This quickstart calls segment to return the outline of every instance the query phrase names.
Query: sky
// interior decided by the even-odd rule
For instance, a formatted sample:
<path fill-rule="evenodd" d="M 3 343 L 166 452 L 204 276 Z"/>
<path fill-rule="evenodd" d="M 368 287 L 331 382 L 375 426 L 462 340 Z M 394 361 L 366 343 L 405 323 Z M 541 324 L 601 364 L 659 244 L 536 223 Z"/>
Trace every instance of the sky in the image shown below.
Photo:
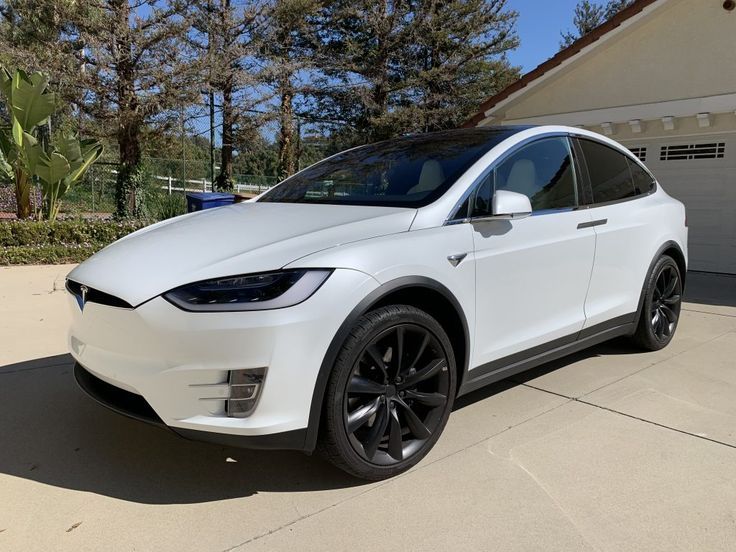
<path fill-rule="evenodd" d="M 512 52 L 508 56 L 512 64 L 522 66 L 522 73 L 526 73 L 555 54 L 559 49 L 559 45 L 561 38 L 561 31 L 571 29 L 574 9 L 579 0 L 508 0 L 508 6 L 518 12 L 517 30 L 521 43 L 518 49 Z"/>

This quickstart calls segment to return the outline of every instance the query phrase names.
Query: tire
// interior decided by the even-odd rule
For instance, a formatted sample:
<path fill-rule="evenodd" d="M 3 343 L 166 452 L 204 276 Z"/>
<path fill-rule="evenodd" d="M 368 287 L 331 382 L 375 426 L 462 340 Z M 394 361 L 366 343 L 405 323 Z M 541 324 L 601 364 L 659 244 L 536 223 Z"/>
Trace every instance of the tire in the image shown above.
<path fill-rule="evenodd" d="M 345 341 L 336 360 L 326 389 L 318 450 L 334 465 L 354 476 L 369 480 L 386 479 L 408 470 L 422 459 L 435 444 L 445 426 L 453 405 L 457 383 L 456 364 L 450 340 L 441 325 L 426 312 L 409 305 L 390 305 L 367 313 L 358 320 Z"/>
<path fill-rule="evenodd" d="M 655 264 L 647 279 L 643 304 L 637 327 L 633 336 L 634 342 L 644 350 L 653 351 L 659 350 L 667 346 L 673 338 L 680 316 L 682 292 L 682 278 L 678 265 L 671 257 L 664 254 Z"/>

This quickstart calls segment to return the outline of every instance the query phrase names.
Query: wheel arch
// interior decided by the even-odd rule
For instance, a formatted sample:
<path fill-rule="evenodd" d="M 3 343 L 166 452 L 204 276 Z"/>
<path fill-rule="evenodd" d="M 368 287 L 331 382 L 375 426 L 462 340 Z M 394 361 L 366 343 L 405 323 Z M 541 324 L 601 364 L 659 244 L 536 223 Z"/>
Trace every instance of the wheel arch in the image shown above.
<path fill-rule="evenodd" d="M 459 388 L 468 365 L 470 346 L 470 335 L 463 309 L 454 294 L 445 286 L 439 282 L 430 278 L 419 276 L 407 276 L 385 283 L 366 296 L 351 312 L 341 325 L 331 342 L 321 364 L 314 388 L 311 402 L 307 432 L 304 447 L 305 451 L 310 452 L 315 449 L 319 433 L 324 396 L 328 381 L 335 361 L 344 342 L 355 323 L 365 313 L 376 308 L 390 304 L 408 304 L 421 309 L 436 318 L 448 334 L 455 354 Z"/>
<path fill-rule="evenodd" d="M 682 281 L 682 288 L 684 292 L 687 275 L 687 266 L 684 254 L 679 246 L 676 242 L 672 241 L 665 244 L 665 247 L 657 257 L 658 258 L 663 255 L 667 255 L 673 258 L 677 264 Z"/>
<path fill-rule="evenodd" d="M 664 255 L 671 256 L 678 266 L 682 282 L 682 289 L 685 289 L 687 266 L 684 253 L 677 242 L 670 240 L 661 245 L 653 257 L 648 268 L 642 285 L 637 312 L 637 322 L 640 318 L 646 294 L 646 287 L 653 269 L 658 260 Z"/>

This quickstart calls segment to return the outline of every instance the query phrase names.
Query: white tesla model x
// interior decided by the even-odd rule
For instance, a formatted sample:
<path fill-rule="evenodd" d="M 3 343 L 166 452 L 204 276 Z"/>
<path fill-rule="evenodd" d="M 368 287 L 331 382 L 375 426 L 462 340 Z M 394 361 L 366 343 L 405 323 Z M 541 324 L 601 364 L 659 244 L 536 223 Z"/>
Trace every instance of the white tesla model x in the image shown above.
<path fill-rule="evenodd" d="M 190 214 L 149 226 L 112 244 L 70 272 L 67 283 L 73 314 L 70 343 L 80 387 L 103 404 L 129 416 L 167 426 L 184 437 L 255 448 L 321 450 L 339 467 L 361 478 L 380 479 L 402 472 L 418 462 L 440 437 L 456 397 L 539 364 L 618 336 L 630 336 L 646 350 L 667 346 L 677 326 L 687 263 L 685 207 L 665 193 L 642 163 L 626 149 L 603 136 L 576 128 L 545 126 L 468 129 L 404 137 L 343 152 L 305 169 L 254 200 Z"/>

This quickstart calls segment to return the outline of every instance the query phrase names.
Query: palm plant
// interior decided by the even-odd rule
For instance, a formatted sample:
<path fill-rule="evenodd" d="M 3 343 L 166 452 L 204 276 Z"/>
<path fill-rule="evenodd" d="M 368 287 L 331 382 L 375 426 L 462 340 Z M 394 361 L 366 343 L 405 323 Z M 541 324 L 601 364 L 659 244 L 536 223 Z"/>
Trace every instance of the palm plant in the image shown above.
<path fill-rule="evenodd" d="M 38 146 L 38 157 L 35 162 L 34 174 L 41 180 L 42 194 L 42 208 L 43 216 L 50 220 L 55 220 L 58 214 L 61 198 L 68 192 L 72 185 L 80 180 L 88 169 L 100 156 L 103 150 L 103 146 L 95 140 L 80 140 L 74 136 L 67 136 L 53 142 L 49 147 L 49 151 L 45 151 Z"/>
<path fill-rule="evenodd" d="M 48 76 L 38 72 L 28 74 L 19 69 L 12 74 L 0 66 L 0 92 L 5 99 L 10 117 L 10 124 L 0 128 L 0 173 L 9 174 L 15 185 L 18 218 L 28 218 L 32 214 L 30 194 L 34 176 L 40 180 L 43 197 L 41 215 L 50 220 L 55 220 L 63 196 L 75 182 L 79 181 L 90 166 L 102 153 L 102 145 L 94 140 L 80 140 L 74 136 L 66 136 L 43 145 L 36 138 L 37 128 L 48 120 L 55 108 L 55 94 L 48 89 Z"/>

